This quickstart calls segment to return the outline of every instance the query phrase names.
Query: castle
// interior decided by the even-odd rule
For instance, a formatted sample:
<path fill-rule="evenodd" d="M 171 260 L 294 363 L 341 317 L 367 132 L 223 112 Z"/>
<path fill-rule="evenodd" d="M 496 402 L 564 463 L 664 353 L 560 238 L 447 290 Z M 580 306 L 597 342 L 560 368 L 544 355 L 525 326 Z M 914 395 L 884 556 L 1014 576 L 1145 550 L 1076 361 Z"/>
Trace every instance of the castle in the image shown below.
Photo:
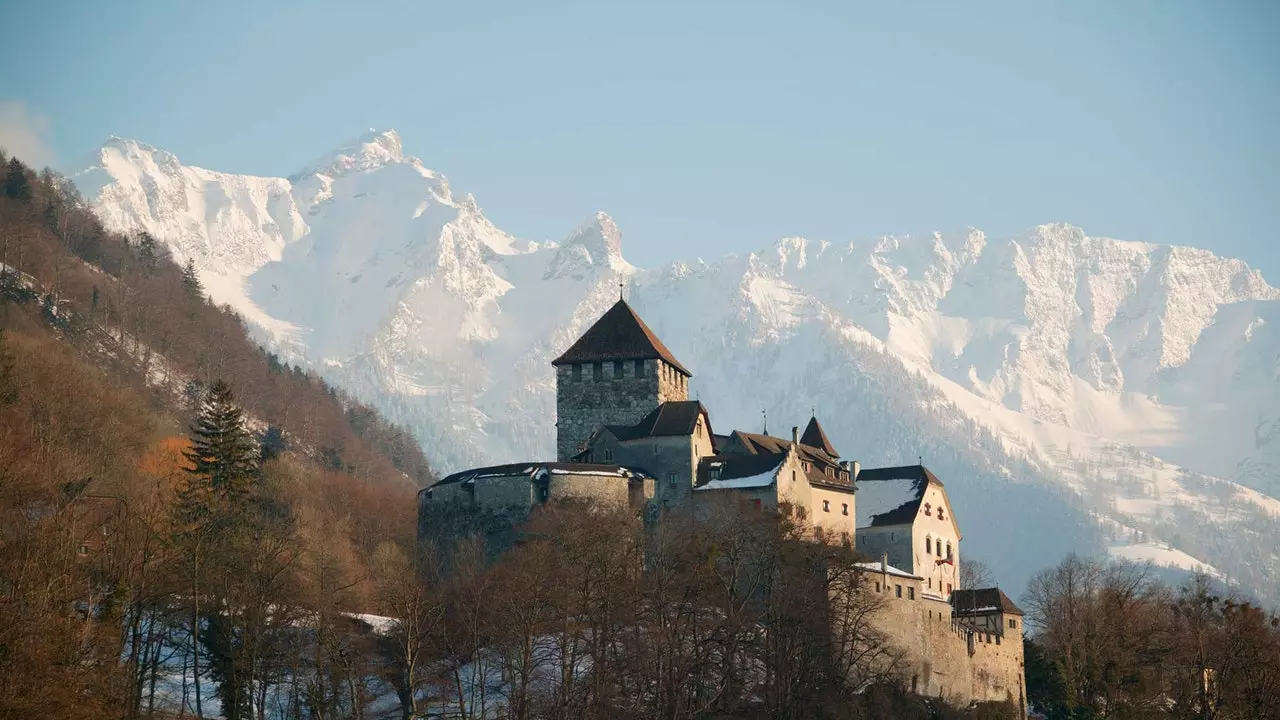
<path fill-rule="evenodd" d="M 874 560 L 861 564 L 871 585 L 886 598 L 880 624 L 904 651 L 912 691 L 962 704 L 977 701 L 1011 701 L 1025 709 L 1022 611 L 998 588 L 960 589 L 960 531 L 943 483 L 923 465 L 865 469 L 856 461 L 843 461 L 815 416 L 802 431 L 793 426 L 789 439 L 736 430 L 722 435 L 713 431 L 709 412 L 700 402 L 688 399 L 690 373 L 624 300 L 620 300 L 552 363 L 557 377 L 557 461 L 529 462 L 472 469 L 452 474 L 419 493 L 419 534 L 441 530 L 430 526 L 469 508 L 510 520 L 495 531 L 509 530 L 536 506 L 561 498 L 583 498 L 630 507 L 658 522 L 664 513 L 727 494 L 764 512 L 786 508 L 808 524 L 816 541 L 849 545 Z"/>

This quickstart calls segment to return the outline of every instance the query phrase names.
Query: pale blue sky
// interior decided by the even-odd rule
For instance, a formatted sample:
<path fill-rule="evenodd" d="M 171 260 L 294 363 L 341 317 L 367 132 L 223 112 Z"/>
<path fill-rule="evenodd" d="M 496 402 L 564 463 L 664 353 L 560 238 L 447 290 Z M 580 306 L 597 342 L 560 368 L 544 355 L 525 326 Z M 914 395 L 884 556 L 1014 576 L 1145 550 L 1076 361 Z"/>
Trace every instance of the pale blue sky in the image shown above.
<path fill-rule="evenodd" d="M 640 265 L 754 249 L 787 234 L 842 242 L 881 234 L 979 227 L 1000 235 L 1048 221 L 1068 221 L 1098 235 L 1201 246 L 1246 259 L 1280 285 L 1280 136 L 1280 2 L 880 2 L 863 4 L 576 6 L 466 2 L 90 2 L 1 0 L 0 131 L 42 137 L 54 162 L 68 169 L 113 133 L 172 150 L 183 162 L 231 172 L 284 175 L 369 127 L 396 127 L 410 152 L 449 177 L 455 188 L 472 192 L 499 227 L 531 239 L 560 239 L 589 213 L 602 208 L 620 222 L 628 258 Z"/>

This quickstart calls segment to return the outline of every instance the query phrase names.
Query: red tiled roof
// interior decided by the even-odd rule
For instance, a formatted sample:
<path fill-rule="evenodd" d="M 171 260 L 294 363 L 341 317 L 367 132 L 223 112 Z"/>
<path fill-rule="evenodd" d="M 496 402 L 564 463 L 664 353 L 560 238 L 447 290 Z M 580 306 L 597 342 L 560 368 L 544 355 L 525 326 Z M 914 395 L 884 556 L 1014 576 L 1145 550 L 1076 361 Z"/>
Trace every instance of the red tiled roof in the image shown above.
<path fill-rule="evenodd" d="M 624 300 L 619 300 L 569 348 L 551 363 L 555 365 L 620 360 L 662 359 L 689 378 L 693 375 L 677 361 L 672 353 Z"/>

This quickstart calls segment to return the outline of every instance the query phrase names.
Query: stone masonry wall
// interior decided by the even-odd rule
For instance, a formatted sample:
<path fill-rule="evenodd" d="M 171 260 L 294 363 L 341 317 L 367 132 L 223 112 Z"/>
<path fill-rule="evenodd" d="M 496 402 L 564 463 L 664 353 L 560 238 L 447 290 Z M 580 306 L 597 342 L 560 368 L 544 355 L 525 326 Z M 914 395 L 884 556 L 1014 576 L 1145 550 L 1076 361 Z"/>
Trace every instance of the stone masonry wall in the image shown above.
<path fill-rule="evenodd" d="M 1025 708 L 1025 693 L 1021 618 L 1017 618 L 1018 628 L 997 633 L 973 632 L 966 621 L 953 618 L 949 603 L 925 597 L 918 580 L 869 572 L 866 579 L 871 589 L 879 581 L 885 602 L 878 619 L 882 628 L 905 655 L 904 680 L 907 686 L 922 695 L 941 697 L 954 704 L 963 705 L 976 701 L 1008 701 Z M 902 598 L 897 597 L 898 586 L 902 586 Z"/>
<path fill-rule="evenodd" d="M 687 399 L 687 378 L 660 359 L 643 360 L 643 377 L 636 377 L 634 360 L 621 361 L 622 376 L 615 376 L 616 364 L 610 361 L 578 364 L 580 379 L 575 380 L 574 364 L 556 366 L 557 400 L 557 460 L 564 462 L 569 461 L 591 434 L 602 425 L 633 425 L 663 402 Z"/>

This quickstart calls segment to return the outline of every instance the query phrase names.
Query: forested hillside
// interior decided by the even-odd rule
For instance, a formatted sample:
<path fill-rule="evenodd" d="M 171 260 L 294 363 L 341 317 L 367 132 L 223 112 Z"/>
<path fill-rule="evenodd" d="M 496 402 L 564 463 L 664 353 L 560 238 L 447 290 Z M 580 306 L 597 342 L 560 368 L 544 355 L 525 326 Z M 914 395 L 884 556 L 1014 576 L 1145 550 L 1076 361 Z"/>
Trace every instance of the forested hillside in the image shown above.
<path fill-rule="evenodd" d="M 434 476 L 411 436 L 302 368 L 288 366 L 249 341 L 238 315 L 208 302 L 191 268 L 179 268 L 154 239 L 107 233 L 66 182 L 50 172 L 39 174 L 0 153 L 0 541 L 0 718 L 145 717 L 158 705 L 196 708 L 197 687 L 188 688 L 185 676 L 218 678 L 216 692 L 237 697 L 282 672 L 282 648 L 266 646 L 272 629 L 307 627 L 328 640 L 306 648 L 316 668 L 345 641 L 342 613 L 367 607 L 371 558 L 380 546 L 412 547 L 416 489 Z M 201 659 L 214 665 L 194 674 L 185 665 L 193 621 L 200 625 Z M 212 703 L 213 687 L 201 692 Z"/>

